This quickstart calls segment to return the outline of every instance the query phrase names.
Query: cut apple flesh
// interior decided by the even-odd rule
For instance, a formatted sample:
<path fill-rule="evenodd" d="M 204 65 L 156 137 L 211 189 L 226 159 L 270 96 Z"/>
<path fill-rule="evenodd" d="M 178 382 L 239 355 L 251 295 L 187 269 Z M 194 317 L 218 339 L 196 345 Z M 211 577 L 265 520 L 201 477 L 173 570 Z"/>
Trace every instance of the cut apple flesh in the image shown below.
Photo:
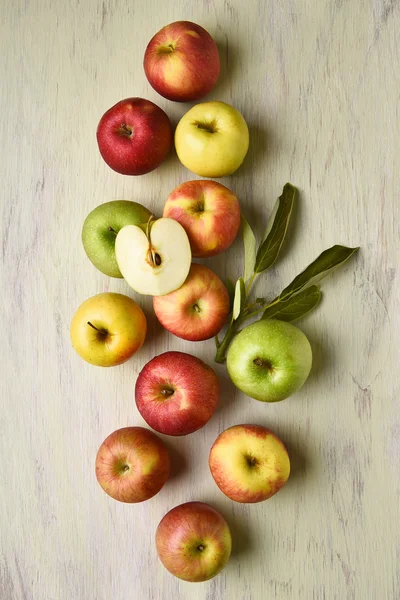
<path fill-rule="evenodd" d="M 118 266 L 124 278 L 131 287 L 140 294 L 156 296 L 165 295 L 181 287 L 187 277 L 191 264 L 191 251 L 188 237 L 183 227 L 175 220 L 168 218 L 160 218 L 151 225 L 148 237 L 140 227 L 133 225 L 127 225 L 120 230 L 116 238 L 115 247 L 115 253 Z"/>

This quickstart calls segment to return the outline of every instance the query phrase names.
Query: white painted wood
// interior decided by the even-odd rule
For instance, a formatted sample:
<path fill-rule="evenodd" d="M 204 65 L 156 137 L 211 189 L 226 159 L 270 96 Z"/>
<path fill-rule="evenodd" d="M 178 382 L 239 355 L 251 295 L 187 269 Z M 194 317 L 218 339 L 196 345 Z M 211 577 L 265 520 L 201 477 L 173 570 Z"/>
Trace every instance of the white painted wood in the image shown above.
<path fill-rule="evenodd" d="M 142 1 L 3 0 L 1 4 L 1 73 L 2 265 L 1 424 L 0 515 L 1 527 L 0 594 L 1 600 L 203 600 L 294 600 L 394 600 L 400 597 L 399 486 L 400 459 L 399 364 L 399 88 L 399 45 L 400 5 L 396 0 L 254 0 Z M 140 201 L 159 213 L 170 190 L 192 176 L 173 156 L 154 173 L 135 179 L 114 174 L 104 163 L 97 150 L 95 131 L 100 115 L 117 101 L 132 94 L 149 98 L 166 110 L 175 123 L 188 107 L 163 100 L 148 86 L 141 64 L 146 43 L 161 26 L 183 17 L 204 25 L 219 42 L 222 60 L 222 80 L 208 98 L 229 101 L 243 112 L 251 129 L 251 150 L 241 170 L 223 182 L 236 191 L 248 219 L 260 228 L 287 179 L 302 190 L 283 259 L 259 284 L 259 291 L 273 295 L 322 250 L 336 242 L 363 247 L 359 257 L 323 284 L 324 299 L 319 309 L 300 324 L 312 342 L 315 358 L 311 378 L 300 394 L 275 406 L 265 406 L 236 392 L 220 366 L 223 394 L 217 413 L 207 427 L 184 439 L 167 439 L 176 460 L 175 475 L 158 496 L 143 505 L 125 507 L 103 494 L 94 477 L 94 457 L 103 438 L 117 427 L 142 423 L 132 398 L 136 375 L 149 358 L 169 348 L 188 351 L 213 363 L 213 342 L 194 345 L 174 339 L 157 325 L 149 300 L 138 299 L 149 317 L 149 337 L 141 353 L 123 366 L 108 370 L 89 367 L 70 349 L 69 320 L 82 300 L 105 289 L 130 293 L 125 283 L 107 279 L 88 263 L 79 238 L 85 215 L 100 202 L 122 198 Z M 208 449 L 219 431 L 240 421 L 270 425 L 288 445 L 294 466 L 290 483 L 272 500 L 255 506 L 231 503 L 215 487 L 207 468 Z M 206 500 L 222 511 L 232 527 L 235 553 L 223 574 L 206 584 L 186 584 L 171 577 L 157 560 L 153 539 L 158 520 L 174 505 L 192 499 Z M 238 276 L 243 262 L 239 240 L 225 255 L 206 262 L 221 275 Z"/>

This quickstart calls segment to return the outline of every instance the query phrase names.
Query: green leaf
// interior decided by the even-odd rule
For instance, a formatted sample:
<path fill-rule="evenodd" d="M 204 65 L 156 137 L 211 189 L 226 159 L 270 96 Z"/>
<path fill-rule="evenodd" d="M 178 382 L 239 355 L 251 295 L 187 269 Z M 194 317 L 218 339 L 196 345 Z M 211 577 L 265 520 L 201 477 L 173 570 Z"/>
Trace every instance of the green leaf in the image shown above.
<path fill-rule="evenodd" d="M 286 299 L 296 294 L 301 290 L 317 283 L 350 258 L 360 248 L 350 248 L 343 246 L 335 245 L 321 253 L 313 263 L 312 263 L 304 270 L 283 290 L 279 296 L 280 299 Z"/>
<path fill-rule="evenodd" d="M 234 298 L 235 294 L 235 284 L 230 279 L 226 279 L 225 281 L 225 285 L 227 289 L 229 297 L 230 303 L 230 312 L 232 311 L 233 307 Z"/>
<path fill-rule="evenodd" d="M 272 266 L 276 260 L 278 256 L 287 231 L 297 189 L 288 182 L 284 187 L 281 195 L 277 201 L 267 226 L 263 241 L 260 246 L 257 252 L 254 270 L 256 274 L 264 271 Z"/>
<path fill-rule="evenodd" d="M 245 284 L 243 278 L 239 278 L 236 283 L 235 289 L 235 293 L 233 305 L 232 318 L 232 322 L 237 319 L 244 305 L 246 298 Z"/>
<path fill-rule="evenodd" d="M 318 286 L 315 285 L 308 288 L 295 295 L 290 297 L 286 300 L 281 300 L 266 309 L 263 314 L 262 319 L 277 319 L 285 321 L 293 321 L 302 317 L 312 310 L 320 301 L 322 294 Z"/>
<path fill-rule="evenodd" d="M 256 259 L 256 239 L 252 230 L 248 222 L 242 213 L 241 215 L 241 222 L 242 234 L 244 246 L 244 281 L 247 282 L 252 276 L 254 272 L 255 263 Z"/>

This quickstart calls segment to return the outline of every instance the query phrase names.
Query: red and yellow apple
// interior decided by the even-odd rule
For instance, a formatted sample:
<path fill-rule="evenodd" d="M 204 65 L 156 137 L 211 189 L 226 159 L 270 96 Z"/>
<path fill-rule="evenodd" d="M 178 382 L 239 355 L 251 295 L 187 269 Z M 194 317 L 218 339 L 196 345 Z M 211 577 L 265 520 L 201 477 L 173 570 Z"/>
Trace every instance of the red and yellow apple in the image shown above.
<path fill-rule="evenodd" d="M 146 49 L 144 59 L 144 68 L 146 76 L 150 84 L 159 94 L 172 101 L 185 102 L 199 99 L 211 91 L 217 81 L 220 71 L 220 62 L 218 50 L 215 42 L 209 33 L 199 25 L 188 21 L 178 21 L 163 27 L 151 40 Z"/>
<path fill-rule="evenodd" d="M 141 348 L 145 339 L 147 327 L 146 317 L 141 309 L 133 299 L 121 294 L 108 292 L 96 295 L 83 302 L 74 315 L 71 322 L 70 333 L 72 344 L 77 353 L 86 361 L 94 365 L 106 367 L 118 365 L 126 361 Z"/>
<path fill-rule="evenodd" d="M 182 352 L 170 351 L 157 356 L 145 365 L 137 379 L 135 389 L 135 396 L 137 408 L 148 425 L 157 431 L 164 434 L 178 436 L 189 434 L 204 426 L 214 413 L 219 397 L 219 385 L 217 377 L 212 368 L 198 358 Z"/>
<path fill-rule="evenodd" d="M 183 183 L 174 189 L 169 196 L 164 207 L 163 216 L 175 219 L 183 226 L 189 238 L 193 257 L 211 257 L 224 251 L 231 245 L 236 237 L 240 227 L 240 209 L 237 197 L 225 186 L 217 182 L 209 180 L 194 180 Z"/>
<path fill-rule="evenodd" d="M 215 336 L 221 329 L 226 321 L 230 311 L 230 302 L 228 292 L 224 284 L 215 273 L 203 265 L 193 263 L 190 269 L 188 277 L 182 286 L 174 292 L 161 296 L 153 297 L 153 306 L 157 317 L 163 327 L 178 337 L 190 341 L 199 341 L 208 339 Z"/>
<path fill-rule="evenodd" d="M 144 501 L 149 499 L 159 492 L 169 477 L 170 469 L 170 461 L 167 448 L 158 436 L 149 430 L 141 427 L 126 427 L 115 431 L 107 437 L 99 448 L 96 459 L 96 476 L 99 483 L 105 492 L 114 499 L 127 503 L 135 503 Z"/>
<path fill-rule="evenodd" d="M 266 428 L 258 425 L 237 425 L 227 429 L 220 434 L 212 446 L 209 457 L 209 465 L 211 473 L 216 483 L 222 492 L 232 500 L 242 503 L 253 503 L 267 500 L 281 489 L 288 479 L 290 472 L 290 460 L 286 449 L 282 441 L 273 432 Z"/>
<path fill-rule="evenodd" d="M 202 502 L 188 502 L 175 507 L 166 514 L 160 522 L 156 531 L 156 546 L 159 558 L 166 569 L 176 577 L 189 582 L 203 582 L 215 577 L 226 565 L 231 554 L 232 542 L 230 530 L 223 516 L 210 506 Z"/>
<path fill-rule="evenodd" d="M 106 163 L 116 172 L 127 175 L 140 175 L 148 173 L 160 165 L 166 157 L 170 150 L 173 138 L 171 122 L 165 112 L 151 101 L 140 98 L 128 98 L 119 102 L 112 107 L 102 116 L 97 129 L 97 140 L 100 152 Z"/>

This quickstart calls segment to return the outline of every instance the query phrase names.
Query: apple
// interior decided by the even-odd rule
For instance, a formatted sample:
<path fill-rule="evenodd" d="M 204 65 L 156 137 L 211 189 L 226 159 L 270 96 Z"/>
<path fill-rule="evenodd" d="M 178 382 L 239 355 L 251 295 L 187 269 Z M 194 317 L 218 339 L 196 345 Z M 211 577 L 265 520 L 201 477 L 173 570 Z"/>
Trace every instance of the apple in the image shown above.
<path fill-rule="evenodd" d="M 232 542 L 231 534 L 228 525 L 220 513 L 206 503 L 193 501 L 185 503 L 175 507 L 166 514 L 158 525 L 156 532 L 156 546 L 158 555 L 165 568 L 176 577 L 189 582 L 203 582 L 215 577 L 226 565 L 231 554 Z"/>
<path fill-rule="evenodd" d="M 218 50 L 215 42 L 209 33 L 199 25 L 188 21 L 177 21 L 162 28 L 151 40 L 146 49 L 144 57 L 144 68 L 146 76 L 151 86 L 162 96 L 172 101 L 185 102 L 200 99 L 212 90 L 219 76 L 220 70 L 220 60 Z"/>
<path fill-rule="evenodd" d="M 120 230 L 116 238 L 115 249 L 117 264 L 123 276 L 129 285 L 140 294 L 151 295 L 159 295 L 168 294 L 181 286 L 187 278 L 191 263 L 191 253 L 189 239 L 184 229 L 177 221 L 167 218 L 162 218 L 155 221 L 149 221 L 146 233 L 141 227 L 133 225 L 127 225 Z"/>
<path fill-rule="evenodd" d="M 220 434 L 212 446 L 209 457 L 209 465 L 211 473 L 218 487 L 229 499 L 242 503 L 254 503 L 266 500 L 279 491 L 287 481 L 290 473 L 290 461 L 286 448 L 280 439 L 271 431 L 264 427 L 256 425 L 236 425 L 227 429 Z"/>
<path fill-rule="evenodd" d="M 96 459 L 96 476 L 100 485 L 107 494 L 116 500 L 127 503 L 138 503 L 149 499 L 159 492 L 168 479 L 170 471 L 170 460 L 166 446 L 158 436 L 149 430 L 141 427 L 126 427 L 115 431 L 107 437 L 99 448 Z"/>
<path fill-rule="evenodd" d="M 219 396 L 219 385 L 217 377 L 212 368 L 198 358 L 182 352 L 170 351 L 157 356 L 145 365 L 137 378 L 135 390 L 136 405 L 141 415 L 150 427 L 163 434 L 176 436 L 187 435 L 203 427 L 211 417 L 216 408 Z"/>
<path fill-rule="evenodd" d="M 203 265 L 193 263 L 190 269 L 189 274 L 184 284 L 174 292 L 163 296 L 157 296 L 153 298 L 153 305 L 155 313 L 162 326 L 177 337 L 190 341 L 201 341 L 214 337 L 221 329 L 226 321 L 230 311 L 230 303 L 228 291 L 223 283 L 215 273 Z"/>
<path fill-rule="evenodd" d="M 153 170 L 161 164 L 171 149 L 173 137 L 171 123 L 165 112 L 151 101 L 140 98 L 128 98 L 119 102 L 109 109 L 102 117 L 97 128 L 97 141 L 101 155 L 106 163 L 116 172 L 127 175 L 140 175 L 145 174 Z"/>
<path fill-rule="evenodd" d="M 133 225 L 146 224 L 152 215 L 150 211 L 143 206 L 135 202 L 124 200 L 115 200 L 100 205 L 90 212 L 84 222 L 82 233 L 82 240 L 85 251 L 89 259 L 97 269 L 106 275 L 111 277 L 122 278 L 122 275 L 118 267 L 115 256 L 115 242 L 116 236 L 121 228 L 127 225 Z"/>
<path fill-rule="evenodd" d="M 147 328 L 146 318 L 140 307 L 130 298 L 122 294 L 106 292 L 96 295 L 83 302 L 73 316 L 70 328 L 70 335 L 73 347 L 84 360 L 94 365 L 106 367 L 118 365 L 125 362 L 136 352 L 140 349 L 144 342 Z"/>
<path fill-rule="evenodd" d="M 247 153 L 249 144 L 249 133 L 247 125 L 241 113 L 233 107 L 223 102 L 215 101 L 198 104 L 191 109 L 180 119 L 175 132 L 175 146 L 178 157 L 182 164 L 197 175 L 204 177 L 221 177 L 229 175 L 236 171 L 242 163 Z"/>
<path fill-rule="evenodd" d="M 275 402 L 283 400 L 299 390 L 306 381 L 312 366 L 312 352 L 310 344 L 304 333 L 291 323 L 277 320 L 261 320 L 248 326 L 239 333 L 230 345 L 227 356 L 227 368 L 231 379 L 237 388 L 254 399 L 265 402 Z"/>
<path fill-rule="evenodd" d="M 164 207 L 163 216 L 172 218 L 178 221 L 184 228 L 189 238 L 193 257 L 210 257 L 221 253 L 231 245 L 236 237 L 240 227 L 240 207 L 236 196 L 228 188 L 217 182 L 209 180 L 195 180 L 183 183 L 174 189 L 169 196 Z"/>

